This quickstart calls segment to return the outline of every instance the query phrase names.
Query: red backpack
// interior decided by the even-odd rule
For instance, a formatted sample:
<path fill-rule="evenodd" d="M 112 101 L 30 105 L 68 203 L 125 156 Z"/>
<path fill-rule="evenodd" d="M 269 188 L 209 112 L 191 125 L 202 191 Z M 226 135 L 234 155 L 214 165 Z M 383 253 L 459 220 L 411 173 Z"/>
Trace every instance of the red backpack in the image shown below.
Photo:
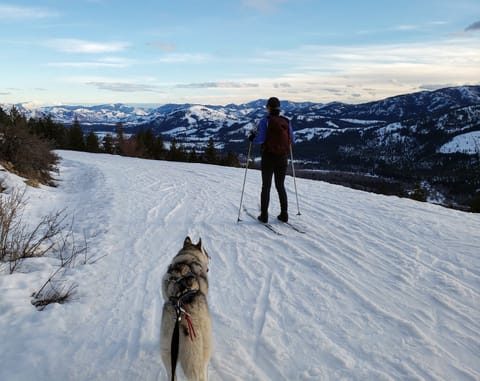
<path fill-rule="evenodd" d="M 291 139 L 290 135 L 289 126 L 289 120 L 282 116 L 270 115 L 268 119 L 268 125 L 267 130 L 266 139 L 264 143 L 264 151 L 275 154 L 280 155 L 288 154 L 290 150 Z"/>

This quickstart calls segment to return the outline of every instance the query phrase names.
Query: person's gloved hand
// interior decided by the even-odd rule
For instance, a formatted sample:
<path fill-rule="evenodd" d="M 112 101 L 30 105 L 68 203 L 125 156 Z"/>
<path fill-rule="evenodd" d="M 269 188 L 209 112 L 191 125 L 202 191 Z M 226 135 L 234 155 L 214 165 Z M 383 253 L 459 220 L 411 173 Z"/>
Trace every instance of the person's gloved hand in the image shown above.
<path fill-rule="evenodd" d="M 256 133 L 253 131 L 252 131 L 249 136 L 248 138 L 250 142 L 254 142 L 253 141 L 256 136 Z"/>

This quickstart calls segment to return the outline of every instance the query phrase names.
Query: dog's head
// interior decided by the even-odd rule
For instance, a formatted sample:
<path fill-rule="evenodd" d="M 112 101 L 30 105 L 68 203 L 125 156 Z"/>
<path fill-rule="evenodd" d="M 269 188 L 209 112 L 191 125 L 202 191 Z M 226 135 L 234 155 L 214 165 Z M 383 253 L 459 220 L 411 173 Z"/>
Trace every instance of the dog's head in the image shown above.
<path fill-rule="evenodd" d="M 207 275 L 210 257 L 204 247 L 200 238 L 198 243 L 194 244 L 188 236 L 184 239 L 183 247 L 174 258 L 168 268 L 167 272 L 163 278 L 163 285 L 162 290 L 165 300 L 167 300 L 172 297 L 178 297 L 186 291 L 199 291 L 206 295 L 208 291 L 208 282 Z"/>
<path fill-rule="evenodd" d="M 184 241 L 183 247 L 182 251 L 186 251 L 193 254 L 196 258 L 202 265 L 204 271 L 208 272 L 209 267 L 210 257 L 203 245 L 201 238 L 199 240 L 197 244 L 194 244 L 189 236 L 187 236 Z"/>

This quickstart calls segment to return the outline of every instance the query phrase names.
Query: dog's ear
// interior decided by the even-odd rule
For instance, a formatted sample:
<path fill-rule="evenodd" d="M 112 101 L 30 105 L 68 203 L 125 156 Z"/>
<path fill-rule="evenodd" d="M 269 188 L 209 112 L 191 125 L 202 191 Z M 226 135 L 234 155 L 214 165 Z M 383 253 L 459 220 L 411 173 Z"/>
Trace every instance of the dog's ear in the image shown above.
<path fill-rule="evenodd" d="M 200 238 L 198 243 L 194 246 L 204 254 L 206 255 L 209 260 L 210 260 L 210 256 L 209 255 L 205 249 L 205 247 L 203 245 L 201 238 Z M 207 270 L 208 272 L 208 269 Z"/>
<path fill-rule="evenodd" d="M 187 246 L 192 245 L 192 242 L 189 236 L 187 236 L 184 241 L 184 249 Z"/>

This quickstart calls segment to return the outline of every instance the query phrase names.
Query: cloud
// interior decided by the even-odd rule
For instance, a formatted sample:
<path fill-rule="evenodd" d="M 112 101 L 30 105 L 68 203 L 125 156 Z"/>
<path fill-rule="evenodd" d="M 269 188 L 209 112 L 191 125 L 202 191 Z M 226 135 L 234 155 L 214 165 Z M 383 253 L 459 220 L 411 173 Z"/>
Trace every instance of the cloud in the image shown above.
<path fill-rule="evenodd" d="M 0 9 L 1 21 L 15 21 L 31 19 L 40 19 L 54 17 L 59 16 L 59 12 L 49 10 L 44 8 L 34 7 L 25 7 L 13 5 L 4 4 L 0 4 Z"/>
<path fill-rule="evenodd" d="M 419 89 L 424 90 L 432 91 L 444 88 L 455 86 L 455 84 L 449 83 L 445 83 L 443 84 L 427 84 L 421 85 L 420 84 Z"/>
<path fill-rule="evenodd" d="M 157 86 L 136 83 L 114 82 L 90 81 L 92 82 L 86 82 L 86 85 L 97 87 L 97 89 L 110 91 L 117 92 L 129 93 L 134 92 L 160 92 Z"/>
<path fill-rule="evenodd" d="M 465 32 L 480 31 L 480 21 L 477 21 L 470 25 L 466 28 L 465 27 Z"/>
<path fill-rule="evenodd" d="M 185 63 L 194 64 L 205 63 L 213 58 L 209 55 L 200 53 L 185 54 L 172 53 L 174 54 L 169 54 L 159 58 L 157 61 L 160 63 Z"/>
<path fill-rule="evenodd" d="M 71 68 L 97 68 L 101 67 L 114 68 L 123 68 L 131 66 L 133 61 L 118 57 L 106 57 L 97 60 L 89 61 L 75 61 L 57 62 L 53 62 L 46 65 L 50 67 Z"/>
<path fill-rule="evenodd" d="M 176 50 L 176 45 L 174 44 L 161 42 L 155 41 L 157 42 L 151 42 L 147 43 L 147 46 L 151 46 L 155 48 L 159 49 L 165 52 L 172 52 Z"/>
<path fill-rule="evenodd" d="M 255 9 L 258 11 L 265 12 L 275 10 L 276 6 L 282 3 L 288 1 L 286 0 L 242 0 L 242 3 L 247 6 Z"/>
<path fill-rule="evenodd" d="M 274 83 L 273 86 L 275 88 L 290 88 L 293 86 L 289 83 L 288 83 L 282 82 L 284 83 Z"/>
<path fill-rule="evenodd" d="M 89 41 L 77 39 L 55 39 L 47 42 L 48 46 L 56 50 L 67 53 L 74 53 L 89 54 L 110 53 L 122 51 L 126 49 L 129 45 L 128 43 L 119 41 L 115 41 L 102 43 L 101 42 Z"/>
<path fill-rule="evenodd" d="M 384 28 L 361 30 L 354 32 L 357 35 L 363 36 L 370 35 L 384 35 L 385 33 L 396 32 L 404 32 L 406 33 L 415 31 L 422 32 L 431 31 L 431 29 L 443 26 L 449 24 L 449 22 L 439 20 L 441 21 L 433 21 L 425 23 L 415 24 L 403 24 L 388 26 Z"/>
<path fill-rule="evenodd" d="M 401 31 L 410 31 L 420 29 L 420 26 L 416 25 L 400 25 L 393 27 L 392 30 Z"/>
<path fill-rule="evenodd" d="M 207 82 L 203 83 L 199 83 L 183 84 L 176 85 L 177 88 L 192 89 L 216 88 L 255 88 L 259 87 L 259 83 L 249 83 L 229 82 Z"/>
<path fill-rule="evenodd" d="M 449 86 L 478 84 L 478 69 L 480 65 L 480 52 L 477 39 L 451 39 L 442 41 L 432 41 L 425 43 L 386 44 L 346 46 L 307 45 L 288 50 L 262 51 L 259 57 L 255 57 L 251 64 L 262 62 L 263 66 L 275 68 L 275 77 L 256 79 L 261 87 L 260 92 L 267 88 L 278 89 L 278 93 L 293 94 L 290 90 L 300 90 L 299 95 L 291 100 L 306 98 L 300 93 L 309 94 L 308 98 L 315 101 L 326 102 L 339 99 L 339 94 L 342 101 L 358 103 L 425 89 L 435 89 L 445 84 Z M 291 88 L 278 88 L 277 83 L 288 83 Z"/>
<path fill-rule="evenodd" d="M 442 26 L 450 24 L 450 23 L 451 22 L 442 20 L 438 20 L 436 21 L 432 21 L 428 23 L 429 25 L 436 26 Z"/>
<path fill-rule="evenodd" d="M 332 74 L 346 72 L 352 73 L 367 70 L 371 71 L 373 77 L 377 67 L 389 67 L 393 71 L 402 67 L 412 67 L 423 68 L 427 66 L 438 67 L 449 67 L 459 65 L 474 69 L 480 60 L 480 53 L 475 41 L 464 40 L 461 44 L 456 40 L 438 42 L 426 43 L 393 44 L 354 46 L 338 46 L 304 45 L 295 49 L 279 51 L 263 51 L 258 61 L 272 65 L 279 62 L 293 68 L 296 72 L 306 74 L 312 73 L 319 74 Z"/>

